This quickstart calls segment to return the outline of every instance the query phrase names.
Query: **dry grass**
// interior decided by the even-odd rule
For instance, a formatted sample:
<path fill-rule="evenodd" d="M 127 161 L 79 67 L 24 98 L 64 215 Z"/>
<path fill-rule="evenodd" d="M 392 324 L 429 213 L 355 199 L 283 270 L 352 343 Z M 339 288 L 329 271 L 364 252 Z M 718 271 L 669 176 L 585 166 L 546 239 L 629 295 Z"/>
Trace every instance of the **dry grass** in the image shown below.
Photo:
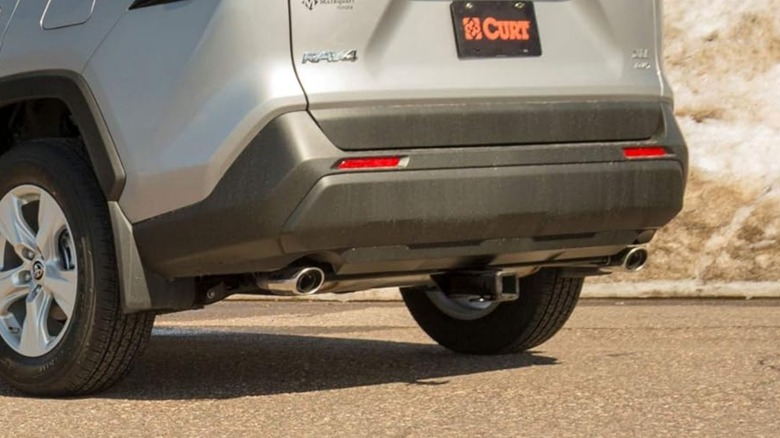
<path fill-rule="evenodd" d="M 713 280 L 724 281 L 761 281 L 780 280 L 780 202 L 777 198 L 769 197 L 763 197 L 755 206 L 751 213 L 739 227 L 732 238 L 717 252 L 712 263 L 700 273 L 700 279 L 707 281 Z"/>
<path fill-rule="evenodd" d="M 699 44 L 676 44 L 676 42 L 692 39 L 676 20 L 667 18 L 665 36 L 667 42 L 666 53 L 666 65 L 671 69 L 683 71 L 694 81 L 698 78 L 714 76 L 724 78 L 737 76 L 749 79 L 755 79 L 775 66 L 780 57 L 780 26 L 777 21 L 776 17 L 780 2 L 773 1 L 776 7 L 774 11 L 764 14 L 749 12 L 736 16 L 729 28 L 719 31 L 715 31 L 703 37 L 697 38 Z"/>
<path fill-rule="evenodd" d="M 761 97 L 750 93 L 754 81 L 764 81 L 763 77 L 780 63 L 780 6 L 780 0 L 751 1 L 752 8 L 740 8 L 742 2 L 693 0 L 665 1 L 665 64 L 671 81 L 675 87 L 690 94 L 684 99 L 678 99 L 678 115 L 689 116 L 698 122 L 710 119 L 729 120 L 747 120 L 759 122 L 765 119 L 760 102 Z M 780 87 L 780 84 L 766 83 L 767 87 Z M 723 24 L 707 26 L 709 22 Z M 714 17 L 711 11 L 720 11 Z"/>
<path fill-rule="evenodd" d="M 723 120 L 727 111 L 723 108 L 711 106 L 711 107 L 704 106 L 700 107 L 692 107 L 689 106 L 685 107 L 677 108 L 676 115 L 680 117 L 689 117 L 698 123 L 701 123 L 707 120 Z"/>

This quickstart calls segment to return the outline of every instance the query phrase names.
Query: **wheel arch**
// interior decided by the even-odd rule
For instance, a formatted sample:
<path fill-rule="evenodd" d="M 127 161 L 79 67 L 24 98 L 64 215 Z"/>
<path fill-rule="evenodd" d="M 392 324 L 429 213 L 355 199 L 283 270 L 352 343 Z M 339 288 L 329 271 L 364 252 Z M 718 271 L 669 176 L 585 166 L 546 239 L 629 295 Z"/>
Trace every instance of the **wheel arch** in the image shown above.
<path fill-rule="evenodd" d="M 125 184 L 125 172 L 113 141 L 98 105 L 85 79 L 79 73 L 63 70 L 47 70 L 17 74 L 0 79 L 0 109 L 27 102 L 45 100 L 54 100 L 62 103 L 68 110 L 84 144 L 96 177 L 107 200 L 118 201 Z M 0 131 L 10 129 L 7 123 L 0 125 Z M 0 119 L 0 123 L 8 121 Z"/>
<path fill-rule="evenodd" d="M 114 242 L 120 279 L 120 294 L 122 310 L 126 313 L 134 313 L 160 309 L 184 309 L 192 307 L 192 294 L 195 289 L 184 282 L 183 290 L 175 289 L 152 273 L 147 273 L 138 253 L 132 227 L 119 206 L 118 202 L 125 185 L 126 174 L 111 136 L 96 100 L 86 80 L 76 72 L 64 70 L 48 70 L 31 72 L 0 78 L 0 157 L 18 143 L 39 138 L 71 136 L 80 138 L 83 144 L 94 174 L 106 199 L 114 236 Z M 62 119 L 62 115 L 69 116 L 77 132 L 71 133 L 60 127 L 51 125 Z M 17 108 L 23 108 L 22 123 L 17 127 L 14 113 Z M 28 129 L 28 110 L 33 113 L 33 127 Z M 36 108 L 29 110 L 30 103 Z"/>

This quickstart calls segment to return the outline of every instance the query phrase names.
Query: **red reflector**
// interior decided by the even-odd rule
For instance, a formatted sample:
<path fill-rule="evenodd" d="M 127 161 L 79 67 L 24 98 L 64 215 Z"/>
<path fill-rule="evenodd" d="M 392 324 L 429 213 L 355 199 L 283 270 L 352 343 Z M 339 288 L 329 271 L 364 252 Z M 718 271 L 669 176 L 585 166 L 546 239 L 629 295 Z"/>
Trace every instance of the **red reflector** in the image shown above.
<path fill-rule="evenodd" d="M 338 163 L 337 168 L 342 170 L 355 169 L 366 169 L 389 168 L 399 167 L 401 161 L 401 157 L 372 157 L 368 158 L 363 158 L 345 159 Z"/>
<path fill-rule="evenodd" d="M 632 148 L 624 148 L 623 150 L 625 158 L 630 159 L 649 158 L 666 156 L 667 154 L 665 147 L 634 147 Z"/>

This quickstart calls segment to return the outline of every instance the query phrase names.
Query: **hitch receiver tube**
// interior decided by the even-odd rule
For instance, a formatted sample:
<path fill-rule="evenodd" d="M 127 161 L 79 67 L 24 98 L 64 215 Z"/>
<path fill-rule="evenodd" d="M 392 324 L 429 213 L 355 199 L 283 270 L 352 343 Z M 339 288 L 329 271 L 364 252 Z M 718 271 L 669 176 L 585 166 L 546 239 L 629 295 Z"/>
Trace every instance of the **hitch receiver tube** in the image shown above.
<path fill-rule="evenodd" d="M 470 298 L 475 301 L 499 302 L 516 301 L 519 297 L 519 284 L 517 274 L 513 272 L 507 272 L 499 270 L 488 270 L 484 271 L 465 271 L 436 275 L 432 277 L 442 292 L 450 298 Z"/>

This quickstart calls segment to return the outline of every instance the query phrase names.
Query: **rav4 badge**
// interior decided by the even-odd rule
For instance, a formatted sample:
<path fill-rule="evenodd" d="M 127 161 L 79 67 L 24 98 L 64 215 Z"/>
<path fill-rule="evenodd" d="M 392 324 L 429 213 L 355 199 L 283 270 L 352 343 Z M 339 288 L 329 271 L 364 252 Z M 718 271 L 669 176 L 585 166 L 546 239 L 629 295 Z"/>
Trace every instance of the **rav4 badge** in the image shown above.
<path fill-rule="evenodd" d="M 330 51 L 308 52 L 304 52 L 303 57 L 303 64 L 312 63 L 329 62 L 327 63 L 346 62 L 353 62 L 357 61 L 357 50 L 344 50 L 342 51 Z"/>

